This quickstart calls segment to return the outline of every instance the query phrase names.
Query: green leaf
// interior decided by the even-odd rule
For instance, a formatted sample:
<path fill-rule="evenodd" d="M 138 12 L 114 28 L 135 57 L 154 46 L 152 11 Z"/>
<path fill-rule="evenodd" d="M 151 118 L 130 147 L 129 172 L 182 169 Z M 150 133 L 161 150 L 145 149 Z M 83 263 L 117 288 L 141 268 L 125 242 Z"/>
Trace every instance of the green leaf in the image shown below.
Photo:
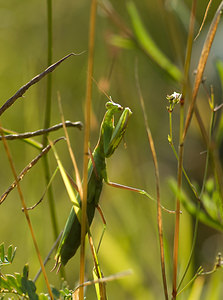
<path fill-rule="evenodd" d="M 0 248 L 0 258 L 2 263 L 0 264 L 3 264 L 5 256 L 4 251 L 4 243 L 1 243 Z"/>
<path fill-rule="evenodd" d="M 8 253 L 7 258 L 8 256 L 8 261 L 11 262 L 12 260 L 12 246 L 11 244 L 8 248 Z"/>
<path fill-rule="evenodd" d="M 0 279 L 0 290 L 1 292 L 5 290 L 10 290 L 10 285 L 8 283 L 7 278 L 4 278 L 1 274 Z"/>
<path fill-rule="evenodd" d="M 14 273 L 15 276 L 17 281 L 18 287 L 17 291 L 18 291 L 19 294 L 23 294 L 22 287 L 22 282 L 21 284 L 22 277 L 20 273 Z"/>
<path fill-rule="evenodd" d="M 27 280 L 28 278 L 29 268 L 28 264 L 26 264 L 23 269 L 23 278 L 24 276 Z"/>
<path fill-rule="evenodd" d="M 51 288 L 54 298 L 55 297 L 57 299 L 61 298 L 60 297 L 60 293 L 59 290 L 58 290 L 54 287 Z"/>
<path fill-rule="evenodd" d="M 36 293 L 36 288 L 35 283 L 31 280 L 28 279 L 29 269 L 28 265 L 25 265 L 23 269 L 23 275 L 16 273 L 14 275 L 10 274 L 0 276 L 0 292 L 9 292 L 16 293 L 17 295 L 22 297 L 22 299 L 27 298 L 33 300 L 38 300 L 39 298 L 37 294 Z M 43 298 L 44 293 L 41 297 L 41 299 L 49 299 L 49 297 L 45 295 Z"/>
<path fill-rule="evenodd" d="M 38 295 L 34 292 L 36 292 L 36 288 L 35 283 L 31 280 L 28 279 L 29 269 L 28 265 L 26 264 L 23 269 L 23 278 L 22 276 L 21 281 L 22 291 L 26 294 L 28 294 L 29 298 L 29 299 L 33 300 L 37 300 L 38 299 Z"/>
<path fill-rule="evenodd" d="M 11 245 L 9 246 L 7 251 L 7 255 L 5 255 L 5 251 L 4 244 L 3 242 L 0 246 L 0 266 L 11 264 L 14 258 L 16 250 L 16 247 L 13 251 L 13 246 Z"/>
<path fill-rule="evenodd" d="M 12 253 L 11 258 L 11 264 L 13 261 L 16 253 L 17 247 L 15 247 Z"/>
<path fill-rule="evenodd" d="M 19 288 L 18 283 L 15 277 L 16 276 L 14 276 L 10 274 L 9 274 L 5 276 L 7 277 L 7 282 L 8 284 L 11 292 L 13 290 L 17 291 Z"/>

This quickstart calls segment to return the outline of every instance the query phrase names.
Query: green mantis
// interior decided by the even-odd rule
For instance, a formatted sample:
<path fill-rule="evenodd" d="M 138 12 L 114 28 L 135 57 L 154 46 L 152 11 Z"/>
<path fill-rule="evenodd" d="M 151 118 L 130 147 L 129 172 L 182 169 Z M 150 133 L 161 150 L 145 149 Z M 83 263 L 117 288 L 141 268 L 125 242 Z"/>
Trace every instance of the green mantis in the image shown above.
<path fill-rule="evenodd" d="M 107 110 L 101 125 L 99 139 L 97 144 L 92 154 L 92 158 L 89 160 L 88 171 L 88 180 L 87 203 L 87 231 L 90 226 L 94 217 L 95 209 L 98 205 L 99 200 L 103 185 L 103 181 L 109 184 L 106 169 L 106 158 L 109 158 L 114 152 L 122 140 L 128 124 L 129 118 L 133 112 L 128 108 L 123 109 L 121 105 L 117 104 L 112 101 L 110 101 L 105 104 Z M 74 256 L 80 245 L 81 239 L 81 233 L 80 216 L 77 216 L 73 207 L 72 207 L 63 232 L 57 252 L 55 257 L 56 261 L 56 266 L 61 264 L 65 265 L 72 256 Z M 116 126 L 114 124 L 114 115 L 122 110 L 122 113 Z M 81 207 L 80 195 L 78 193 L 77 198 Z"/>

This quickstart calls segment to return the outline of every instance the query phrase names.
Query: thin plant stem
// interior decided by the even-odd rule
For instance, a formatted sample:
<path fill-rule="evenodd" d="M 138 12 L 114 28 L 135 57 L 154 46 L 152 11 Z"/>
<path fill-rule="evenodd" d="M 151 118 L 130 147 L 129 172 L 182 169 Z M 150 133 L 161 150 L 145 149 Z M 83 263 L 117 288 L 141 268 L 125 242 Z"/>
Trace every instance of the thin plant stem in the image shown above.
<path fill-rule="evenodd" d="M 59 170 L 59 167 L 57 167 L 53 173 L 47 186 L 45 189 L 45 190 L 39 201 L 37 202 L 33 205 L 27 208 L 27 210 L 32 210 L 36 208 L 43 200 L 45 196 L 45 194 L 46 194 L 49 187 L 52 183 L 56 175 L 58 170 Z"/>
<path fill-rule="evenodd" d="M 32 238 L 36 251 L 39 261 L 43 274 L 45 281 L 49 294 L 51 300 L 55 299 L 53 297 L 53 296 L 47 276 L 46 272 L 40 253 L 36 238 L 34 232 L 29 215 L 26 205 L 20 186 L 19 181 L 18 181 L 16 172 L 11 155 L 8 147 L 7 142 L 4 138 L 4 135 L 2 131 L 0 131 L 1 134 L 3 138 L 3 142 L 5 150 L 7 154 L 8 158 L 11 168 L 13 175 L 15 179 L 19 195 L 25 215 Z M 1 125 L 0 127 L 1 129 Z"/>
<path fill-rule="evenodd" d="M 194 111 L 196 118 L 196 120 L 199 126 L 201 134 L 203 138 L 203 140 L 206 146 L 207 145 L 208 145 L 209 142 L 208 137 L 208 133 L 207 133 L 202 119 L 199 111 L 197 106 L 195 106 Z"/>
<path fill-rule="evenodd" d="M 58 237 L 51 248 L 49 252 L 44 260 L 44 267 L 48 261 L 49 261 L 54 250 L 58 244 L 63 232 L 61 231 Z M 33 282 L 36 282 L 40 275 L 42 271 L 41 267 L 35 276 L 33 280 Z"/>
<path fill-rule="evenodd" d="M 223 198 L 223 182 L 222 177 L 223 179 L 222 165 L 219 159 L 219 150 L 216 146 L 216 145 L 212 139 L 209 144 L 210 156 L 210 158 L 212 162 L 214 173 L 215 179 L 216 177 L 217 188 L 219 192 L 221 201 L 221 207 L 219 207 L 219 211 L 220 209 L 222 213 L 223 212 L 223 208 L 222 204 Z M 212 133 L 213 133 L 215 120 L 216 114 L 216 113 L 223 105 L 222 103 L 220 106 L 214 107 L 214 99 L 213 90 L 211 93 L 210 101 L 209 99 L 210 106 L 213 112 L 213 115 L 212 128 L 210 128 L 211 132 Z M 212 134 L 209 136 L 212 137 Z"/>
<path fill-rule="evenodd" d="M 169 120 L 170 134 L 170 141 L 169 141 L 172 146 L 173 137 L 172 128 L 172 112 L 170 112 L 169 115 Z"/>
<path fill-rule="evenodd" d="M 187 89 L 188 85 L 188 75 L 191 57 L 192 50 L 193 34 L 194 30 L 195 16 L 197 0 L 194 0 L 192 5 L 190 21 L 188 38 L 187 43 L 187 48 L 185 60 L 184 71 L 184 77 L 182 91 L 182 98 L 180 104 L 180 119 L 179 142 L 179 147 L 178 151 L 179 155 L 177 176 L 178 194 L 179 196 L 180 194 L 182 182 L 183 162 L 183 154 L 184 150 L 183 143 L 184 116 L 184 103 Z M 177 293 L 177 282 L 178 260 L 179 237 L 180 221 L 180 200 L 178 195 L 176 201 L 176 206 L 175 227 L 174 234 L 173 257 L 173 282 L 172 295 L 172 299 L 176 299 Z"/>
<path fill-rule="evenodd" d="M 54 234 L 54 238 L 58 236 L 58 231 L 59 233 L 58 226 L 58 222 L 57 222 L 55 206 L 53 194 L 52 186 L 49 186 L 49 188 L 47 192 L 49 201 L 50 213 L 53 230 Z M 46 184 L 48 184 L 50 180 L 50 176 L 49 165 L 47 157 L 43 157 L 43 162 L 45 177 Z"/>
<path fill-rule="evenodd" d="M 141 91 L 141 89 L 139 84 L 138 73 L 136 68 L 135 73 L 137 88 L 139 94 L 139 98 L 141 105 L 143 113 L 144 121 L 147 134 L 150 147 L 153 159 L 154 166 L 155 170 L 156 185 L 157 207 L 157 220 L 159 236 L 160 253 L 161 263 L 162 276 L 165 299 L 167 300 L 169 299 L 168 294 L 167 281 L 166 277 L 165 264 L 165 255 L 164 251 L 163 234 L 162 210 L 160 196 L 160 184 L 159 171 L 157 157 L 154 143 L 153 139 L 148 123 L 147 116 L 146 116 L 144 100 Z"/>
<path fill-rule="evenodd" d="M 210 51 L 215 35 L 220 19 L 221 11 L 223 7 L 223 0 L 218 8 L 218 9 L 214 17 L 207 35 L 201 54 L 197 69 L 197 73 L 196 75 L 195 82 L 192 94 L 192 99 L 190 103 L 186 117 L 185 124 L 182 132 L 180 128 L 179 149 L 178 174 L 178 194 L 180 195 L 182 179 L 183 155 L 184 143 L 185 139 L 193 114 L 195 107 L 198 91 L 201 81 L 202 83 L 203 74 Z M 174 238 L 174 248 L 173 271 L 173 285 L 172 298 L 176 300 L 177 292 L 177 275 L 178 253 L 179 237 L 180 215 L 180 200 L 177 196 L 176 211 L 175 231 Z M 191 21 L 195 14 L 194 10 L 196 6 L 196 0 L 194 0 L 192 10 L 191 17 Z M 185 66 L 188 65 L 186 61 Z M 181 127 L 181 122 L 180 127 Z"/>
<path fill-rule="evenodd" d="M 47 0 L 47 26 L 48 40 L 47 59 L 47 64 L 50 65 L 52 64 L 53 47 L 52 32 L 53 28 L 52 27 L 52 0 Z M 46 106 L 45 113 L 44 128 L 48 128 L 50 125 L 51 114 L 52 88 L 52 74 L 49 74 L 48 78 L 47 76 L 47 87 L 46 94 L 47 92 L 46 99 Z M 43 145 L 45 146 L 47 143 L 47 135 L 46 133 L 43 137 Z"/>
<path fill-rule="evenodd" d="M 176 203 L 176 211 L 175 224 L 174 239 L 173 258 L 173 285 L 172 298 L 175 299 L 176 299 L 177 292 L 176 287 L 177 289 L 177 277 L 178 257 L 179 237 L 180 217 L 180 198 L 181 197 L 177 196 Z M 182 176 L 182 172 L 183 164 L 182 166 L 183 158 L 183 146 L 182 143 L 179 147 L 179 152 L 178 171 L 177 181 L 178 185 L 178 192 L 179 194 L 181 190 Z"/>
<path fill-rule="evenodd" d="M 190 264 L 192 260 L 193 255 L 195 247 L 197 235 L 198 226 L 199 218 L 198 218 L 200 210 L 200 206 L 201 202 L 199 201 L 198 203 L 196 216 L 195 220 L 194 233 L 192 243 L 191 250 L 187 265 L 186 266 L 184 273 L 180 281 L 179 282 L 177 289 L 177 295 L 179 290 L 179 289 L 186 275 L 189 268 Z"/>
<path fill-rule="evenodd" d="M 47 53 L 47 61 L 48 65 L 52 65 L 52 57 L 53 53 L 52 50 L 53 45 L 52 32 L 53 28 L 52 23 L 52 0 L 47 0 L 47 27 L 48 41 L 47 48 L 48 46 Z M 46 100 L 46 104 L 44 120 L 44 128 L 48 128 L 50 125 L 51 116 L 52 88 L 52 74 L 48 74 L 50 75 L 47 77 Z M 47 192 L 49 204 L 50 213 L 54 236 L 54 240 L 55 239 L 57 238 L 59 234 L 58 223 L 56 215 L 55 200 L 54 198 L 52 186 L 50 185 L 48 190 Z M 43 164 L 44 174 L 46 185 L 50 180 L 50 168 L 48 158 L 49 157 L 45 156 L 43 158 Z M 47 133 L 43 135 L 42 143 L 44 148 L 47 144 L 48 140 L 47 139 L 48 135 Z"/>
<path fill-rule="evenodd" d="M 189 185 L 195 196 L 198 201 L 200 201 L 199 196 L 194 186 L 190 180 L 190 179 L 185 170 L 183 166 L 183 170 L 182 170 L 185 177 Z M 178 155 L 173 143 L 170 144 L 170 145 L 172 149 L 177 160 L 177 161 L 179 160 Z"/>
<path fill-rule="evenodd" d="M 103 278 L 103 275 L 100 268 L 98 259 L 97 254 L 97 252 L 94 246 L 92 237 L 90 232 L 89 230 L 88 235 L 90 246 L 91 249 L 94 262 L 94 270 L 95 274 L 99 280 Z M 99 286 L 100 300 L 107 300 L 106 294 L 105 283 L 99 283 Z"/>
<path fill-rule="evenodd" d="M 190 265 L 194 251 L 195 246 L 196 242 L 198 225 L 199 218 L 198 218 L 200 210 L 201 202 L 200 200 L 202 197 L 204 190 L 207 176 L 208 168 L 210 153 L 210 145 L 208 145 L 207 148 L 207 154 L 206 158 L 205 167 L 204 173 L 202 186 L 200 194 L 198 200 L 198 204 L 195 222 L 194 230 L 194 234 L 192 244 L 191 251 L 186 268 L 177 288 L 177 292 L 178 291 L 186 275 Z M 210 123 L 209 138 L 210 141 L 211 139 L 213 129 L 214 121 L 214 111 L 213 109 Z"/>
<path fill-rule="evenodd" d="M 178 295 L 180 295 L 189 285 L 193 283 L 196 278 L 201 275 L 202 275 L 203 271 L 203 268 L 201 267 L 199 267 L 195 275 L 194 276 L 187 284 L 183 289 L 178 292 Z"/>
<path fill-rule="evenodd" d="M 84 144 L 84 151 L 83 174 L 83 191 L 82 208 L 81 231 L 81 237 L 80 260 L 80 285 L 84 284 L 85 266 L 85 244 L 86 222 L 86 218 L 87 196 L 88 174 L 88 164 L 89 158 L 88 153 L 90 133 L 90 119 L 91 111 L 92 89 L 93 65 L 94 50 L 95 38 L 96 12 L 97 6 L 97 0 L 92 0 L 91 2 L 90 15 L 89 34 L 88 49 L 89 53 L 88 58 L 87 83 L 86 90 L 85 117 L 85 121 Z M 84 300 L 84 290 L 82 286 L 80 289 L 79 299 Z"/>
<path fill-rule="evenodd" d="M 207 17 L 208 12 L 212 3 L 212 0 L 209 0 L 209 2 L 205 11 L 205 12 L 202 23 L 196 36 L 194 39 L 194 41 L 197 39 L 200 34 L 203 27 L 206 19 Z"/>
<path fill-rule="evenodd" d="M 127 270 L 125 271 L 111 275 L 106 277 L 100 278 L 96 280 L 87 281 L 83 283 L 82 287 L 93 285 L 100 283 L 104 283 L 116 280 L 129 276 L 133 274 L 132 270 Z M 74 295 L 79 288 L 80 290 L 80 285 L 78 285 L 74 290 Z"/>

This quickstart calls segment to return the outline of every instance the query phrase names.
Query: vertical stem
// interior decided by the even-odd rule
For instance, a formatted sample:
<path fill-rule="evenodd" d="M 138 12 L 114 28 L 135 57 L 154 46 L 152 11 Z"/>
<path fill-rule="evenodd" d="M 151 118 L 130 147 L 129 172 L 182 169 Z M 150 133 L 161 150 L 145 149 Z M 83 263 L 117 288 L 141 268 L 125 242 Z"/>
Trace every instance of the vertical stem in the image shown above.
<path fill-rule="evenodd" d="M 47 0 L 47 26 L 48 40 L 47 59 L 47 64 L 50 65 L 52 64 L 52 0 Z M 51 108 L 51 104 L 52 84 L 52 74 L 50 73 L 47 78 L 47 87 L 46 104 L 45 117 L 44 124 L 44 128 L 48 128 L 50 126 Z M 47 135 L 44 135 L 43 138 L 43 145 L 46 146 L 47 142 Z"/>
<path fill-rule="evenodd" d="M 47 24 L 48 40 L 47 59 L 47 64 L 50 65 L 52 64 L 52 0 L 47 0 Z M 50 126 L 51 108 L 51 104 L 52 84 L 52 73 L 50 73 L 47 78 L 47 94 L 46 98 L 47 98 L 45 115 L 44 128 L 48 128 Z M 46 146 L 47 140 L 47 136 L 45 135 L 43 139 L 43 144 L 44 142 Z"/>
<path fill-rule="evenodd" d="M 177 277 L 178 257 L 179 237 L 180 217 L 180 203 L 179 196 L 177 196 L 176 203 L 176 212 L 175 225 L 174 240 L 173 259 L 173 288 L 172 295 L 173 299 L 176 299 L 177 293 Z M 183 152 L 183 144 L 180 144 L 179 147 L 179 152 L 178 171 L 178 180 L 177 178 L 178 186 L 178 194 L 180 193 L 182 181 L 182 172 Z"/>
<path fill-rule="evenodd" d="M 168 300 L 169 299 L 168 295 L 167 280 L 166 278 L 165 261 L 164 245 L 163 240 L 163 224 L 161 208 L 160 189 L 160 180 L 158 164 L 156 152 L 152 134 L 149 127 L 147 117 L 145 110 L 145 106 L 143 97 L 141 91 L 138 76 L 138 72 L 136 68 L 135 73 L 135 75 L 137 87 L 139 95 L 139 98 L 141 105 L 143 113 L 144 121 L 148 139 L 150 146 L 151 152 L 152 154 L 155 171 L 156 184 L 157 202 L 157 221 L 159 237 L 160 254 L 161 262 L 161 267 L 163 284 L 164 292 L 165 299 Z M 172 138 L 172 133 L 169 134 L 171 134 L 171 140 Z M 172 128 L 171 131 L 172 132 Z"/>
<path fill-rule="evenodd" d="M 89 53 L 88 60 L 87 84 L 86 91 L 85 116 L 85 123 L 84 146 L 84 151 L 83 174 L 83 193 L 82 206 L 81 239 L 80 262 L 80 286 L 81 284 L 79 298 L 81 300 L 85 299 L 84 298 L 84 290 L 82 286 L 84 282 L 85 264 L 85 244 L 86 222 L 87 196 L 88 172 L 88 162 L 89 158 L 88 153 L 89 142 L 90 132 L 90 118 L 91 110 L 92 88 L 93 66 L 94 46 L 95 34 L 96 12 L 97 4 L 97 0 L 92 0 L 91 3 L 90 19 L 89 30 L 89 45 L 88 49 Z"/>
<path fill-rule="evenodd" d="M 169 112 L 169 124 L 170 132 L 169 130 L 170 133 L 169 135 L 170 137 L 171 146 L 173 144 L 173 140 L 172 127 L 172 112 L 173 111 Z"/>
<path fill-rule="evenodd" d="M 47 60 L 47 64 L 50 65 L 52 64 L 52 0 L 47 0 L 47 23 L 48 41 Z M 52 79 L 52 75 L 50 72 L 47 77 L 46 106 L 45 113 L 44 128 L 48 128 L 50 125 L 51 111 Z M 54 235 L 54 239 L 57 239 L 59 233 L 56 215 L 55 208 L 53 193 L 52 187 L 50 185 L 47 193 L 49 201 L 50 213 L 51 219 Z M 48 158 L 49 157 L 45 156 L 43 158 L 43 162 L 45 178 L 46 184 L 48 184 L 50 180 L 50 174 Z M 46 134 L 44 135 L 43 136 L 43 146 L 44 148 L 47 144 L 47 134 Z"/>
<path fill-rule="evenodd" d="M 172 298 L 176 300 L 177 292 L 177 282 L 178 260 L 179 237 L 180 221 L 180 201 L 179 197 L 181 189 L 182 181 L 183 163 L 184 141 L 184 133 L 183 135 L 184 127 L 184 104 L 186 93 L 188 86 L 188 75 L 191 58 L 193 39 L 194 26 L 195 20 L 195 16 L 197 0 L 194 0 L 192 5 L 190 21 L 189 31 L 187 43 L 187 48 L 185 60 L 184 71 L 184 78 L 182 90 L 182 96 L 180 110 L 180 123 L 179 142 L 178 157 L 179 155 L 178 166 L 178 173 L 177 177 L 178 189 L 178 195 L 176 201 L 176 207 L 175 230 L 174 235 L 173 258 L 173 283 Z"/>

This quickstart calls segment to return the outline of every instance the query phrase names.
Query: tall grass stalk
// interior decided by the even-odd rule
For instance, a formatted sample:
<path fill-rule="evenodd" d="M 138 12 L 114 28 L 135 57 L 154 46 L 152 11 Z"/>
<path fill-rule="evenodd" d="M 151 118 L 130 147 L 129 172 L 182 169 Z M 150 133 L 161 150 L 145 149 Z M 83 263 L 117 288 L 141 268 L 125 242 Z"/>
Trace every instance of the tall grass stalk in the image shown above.
<path fill-rule="evenodd" d="M 82 211 L 81 234 L 80 262 L 80 285 L 84 284 L 85 264 L 85 244 L 86 222 L 86 214 L 87 200 L 88 168 L 88 164 L 89 158 L 88 153 L 90 133 L 90 118 L 91 112 L 92 90 L 93 66 L 94 56 L 95 34 L 96 13 L 97 5 L 97 0 L 92 0 L 91 3 L 90 17 L 89 30 L 88 53 L 88 61 L 87 80 L 86 91 L 85 114 L 85 121 L 84 144 L 84 151 L 83 174 L 83 188 Z M 84 300 L 84 292 L 83 285 L 80 288 L 79 300 Z"/>
<path fill-rule="evenodd" d="M 52 0 L 47 0 L 47 29 L 48 39 L 47 60 L 47 64 L 50 65 L 52 64 L 53 47 L 52 32 L 53 31 L 52 26 Z M 51 114 L 51 109 L 52 87 L 52 74 L 50 73 L 47 78 L 46 99 L 45 117 L 44 124 L 44 128 L 48 128 L 50 126 Z M 52 226 L 53 227 L 54 239 L 56 240 L 59 234 L 57 218 L 56 219 L 56 214 L 55 203 L 53 193 L 52 186 L 49 186 L 48 193 L 47 191 L 48 196 Z M 50 170 L 48 158 L 49 157 L 45 156 L 43 158 L 43 163 L 46 185 L 50 180 Z M 44 148 L 47 144 L 47 135 L 46 133 L 43 137 L 43 146 Z"/>
<path fill-rule="evenodd" d="M 190 64 L 192 48 L 193 40 L 193 36 L 195 20 L 195 14 L 196 10 L 197 0 L 194 0 L 192 5 L 190 23 L 187 44 L 187 48 L 185 60 L 184 71 L 183 83 L 182 90 L 182 96 L 180 104 L 180 124 L 179 137 L 179 141 L 178 158 L 179 156 L 178 165 L 178 172 L 177 176 L 178 188 L 179 193 L 181 189 L 182 180 L 183 164 L 183 145 L 182 141 L 184 124 L 184 103 L 188 86 L 189 86 L 188 77 L 189 68 Z M 175 228 L 174 234 L 173 257 L 173 285 L 172 296 L 175 300 L 177 293 L 177 280 L 178 258 L 179 239 L 180 217 L 180 200 L 177 195 L 176 203 L 176 207 Z"/>
<path fill-rule="evenodd" d="M 161 265 L 163 284 L 165 299 L 167 300 L 169 299 L 168 295 L 167 280 L 166 278 L 165 261 L 164 245 L 163 240 L 163 228 L 162 211 L 161 207 L 160 190 L 160 180 L 158 164 L 156 152 L 154 143 L 151 131 L 148 124 L 148 121 L 146 113 L 144 101 L 141 90 L 139 82 L 138 74 L 138 70 L 136 68 L 135 70 L 135 75 L 138 93 L 141 106 L 143 113 L 144 121 L 148 139 L 153 159 L 154 166 L 155 170 L 156 186 L 157 208 L 157 220 L 159 236 L 160 253 Z"/>
<path fill-rule="evenodd" d="M 204 192 L 208 169 L 209 164 L 210 150 L 210 145 L 207 146 L 207 151 L 205 167 L 204 173 L 202 186 L 201 191 L 198 198 L 196 199 L 198 200 L 197 211 L 195 221 L 194 232 L 192 244 L 191 251 L 184 273 L 181 279 L 177 288 L 177 292 L 178 291 L 186 275 L 190 265 L 194 251 L 197 238 L 198 222 L 199 218 L 198 218 L 200 211 L 201 203 L 200 198 L 201 200 Z M 212 114 L 210 124 L 209 137 L 209 139 L 210 141 L 213 133 L 214 119 L 214 117 L 215 112 L 212 108 Z"/>

